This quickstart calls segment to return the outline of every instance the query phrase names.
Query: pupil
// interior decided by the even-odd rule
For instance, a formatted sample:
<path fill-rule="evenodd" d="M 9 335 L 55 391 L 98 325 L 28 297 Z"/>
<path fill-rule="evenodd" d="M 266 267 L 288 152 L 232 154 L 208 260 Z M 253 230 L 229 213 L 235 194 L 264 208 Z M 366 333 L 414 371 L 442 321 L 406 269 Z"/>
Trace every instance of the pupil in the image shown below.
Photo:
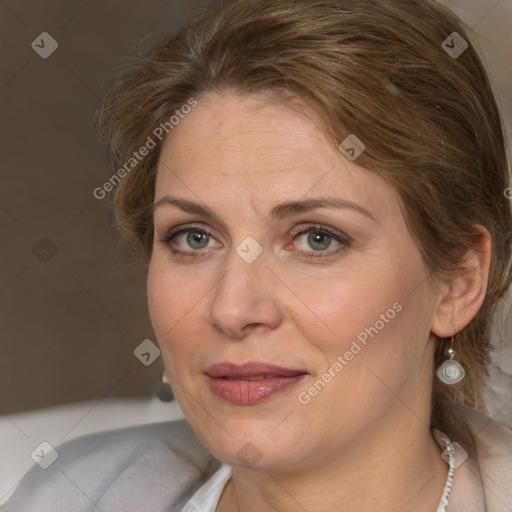
<path fill-rule="evenodd" d="M 190 232 L 187 237 L 187 241 L 191 247 L 193 247 L 197 248 L 196 244 L 201 245 L 201 243 L 205 241 L 205 240 L 208 236 L 207 234 L 199 232 Z"/>
<path fill-rule="evenodd" d="M 308 242 L 313 249 L 318 250 L 327 249 L 330 245 L 330 237 L 324 234 L 320 233 L 310 233 L 308 237 Z"/>

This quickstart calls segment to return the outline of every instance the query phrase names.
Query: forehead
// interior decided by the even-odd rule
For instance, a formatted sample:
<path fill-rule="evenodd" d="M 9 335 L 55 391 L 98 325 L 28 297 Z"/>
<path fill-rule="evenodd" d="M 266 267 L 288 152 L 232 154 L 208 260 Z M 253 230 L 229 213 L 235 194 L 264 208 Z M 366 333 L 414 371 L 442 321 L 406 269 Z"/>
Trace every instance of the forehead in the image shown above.
<path fill-rule="evenodd" d="M 221 204 L 231 201 L 241 204 L 263 204 L 283 200 L 293 200 L 327 194 L 341 196 L 347 200 L 362 201 L 372 208 L 387 208 L 390 202 L 396 202 L 393 192 L 380 176 L 348 161 L 326 138 L 315 115 L 307 109 L 269 101 L 261 97 L 250 97 L 227 93 L 211 95 L 199 102 L 198 106 L 179 123 L 165 140 L 159 162 L 155 198 L 172 192 L 188 197 Z"/>
<path fill-rule="evenodd" d="M 234 172 L 244 173 L 244 167 L 260 161 L 267 161 L 293 159 L 319 145 L 324 149 L 328 145 L 312 113 L 307 111 L 306 107 L 300 108 L 287 103 L 270 102 L 262 96 L 243 96 L 232 93 L 210 95 L 201 100 L 198 105 L 167 137 L 162 154 L 163 158 L 191 167 L 198 162 L 203 166 L 207 163 L 203 160 L 210 155 L 218 159 L 225 156 L 225 160 L 216 160 L 216 166 L 223 164 L 225 172 L 230 166 Z M 237 159 L 238 154 L 243 161 L 243 167 Z"/>

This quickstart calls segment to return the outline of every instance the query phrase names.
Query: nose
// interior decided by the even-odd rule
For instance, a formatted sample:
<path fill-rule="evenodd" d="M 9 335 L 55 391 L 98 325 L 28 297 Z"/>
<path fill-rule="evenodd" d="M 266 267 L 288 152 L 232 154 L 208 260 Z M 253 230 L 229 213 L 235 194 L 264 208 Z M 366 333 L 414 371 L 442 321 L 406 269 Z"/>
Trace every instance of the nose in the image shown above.
<path fill-rule="evenodd" d="M 233 250 L 233 255 L 230 259 L 228 269 L 213 290 L 209 311 L 208 320 L 215 328 L 231 338 L 241 339 L 256 330 L 264 331 L 276 329 L 282 321 L 283 313 L 279 305 L 278 291 L 279 281 L 268 267 L 263 254 L 254 262 L 248 264 Z"/>

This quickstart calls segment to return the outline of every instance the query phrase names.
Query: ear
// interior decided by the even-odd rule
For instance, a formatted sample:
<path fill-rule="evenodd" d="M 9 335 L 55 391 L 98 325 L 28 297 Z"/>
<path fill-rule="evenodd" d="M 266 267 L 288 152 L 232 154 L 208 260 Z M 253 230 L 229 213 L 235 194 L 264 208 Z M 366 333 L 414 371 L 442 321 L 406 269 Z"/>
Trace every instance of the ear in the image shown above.
<path fill-rule="evenodd" d="M 437 306 L 434 313 L 431 331 L 438 336 L 444 338 L 452 336 L 468 325 L 480 308 L 486 296 L 491 258 L 492 244 L 490 233 L 483 226 L 475 226 L 476 233 L 463 261 L 465 271 L 449 281 L 442 282 L 439 287 L 440 292 Z"/>

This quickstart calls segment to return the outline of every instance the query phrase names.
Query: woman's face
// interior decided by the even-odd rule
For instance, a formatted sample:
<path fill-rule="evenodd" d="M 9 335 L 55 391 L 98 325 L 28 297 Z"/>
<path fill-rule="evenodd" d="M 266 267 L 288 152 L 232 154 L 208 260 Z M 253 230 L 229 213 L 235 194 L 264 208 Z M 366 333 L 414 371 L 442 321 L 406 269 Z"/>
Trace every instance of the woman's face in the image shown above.
<path fill-rule="evenodd" d="M 223 94 L 207 96 L 173 129 L 164 146 L 159 163 L 155 197 L 155 242 L 147 280 L 150 314 L 179 406 L 198 435 L 214 455 L 230 465 L 265 468 L 310 466 L 328 461 L 330 456 L 386 429 L 385 424 L 416 425 L 428 422 L 432 366 L 432 345 L 429 335 L 438 298 L 432 290 L 418 249 L 409 233 L 394 192 L 381 177 L 348 160 L 328 143 L 307 111 L 267 102 L 262 98 Z M 364 143 L 364 133 L 356 134 Z"/>

